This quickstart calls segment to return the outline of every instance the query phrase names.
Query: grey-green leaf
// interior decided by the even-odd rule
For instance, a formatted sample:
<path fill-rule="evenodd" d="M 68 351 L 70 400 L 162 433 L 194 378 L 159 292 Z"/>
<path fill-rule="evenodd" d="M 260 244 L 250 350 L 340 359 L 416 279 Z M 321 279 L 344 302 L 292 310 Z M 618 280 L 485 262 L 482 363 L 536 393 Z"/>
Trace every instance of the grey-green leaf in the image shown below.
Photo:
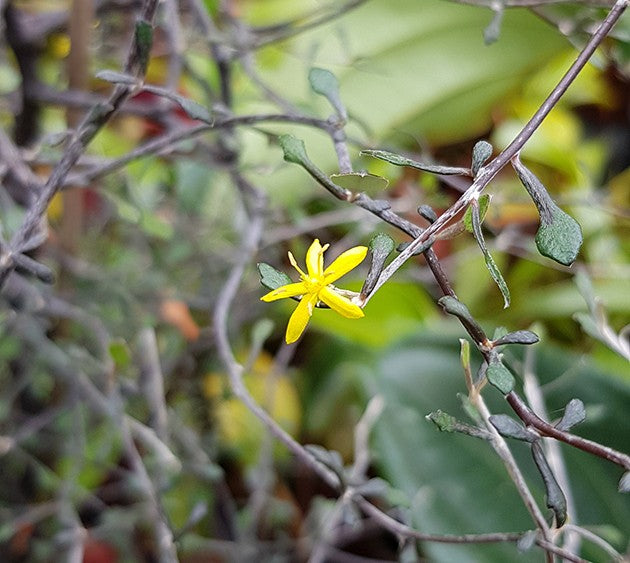
<path fill-rule="evenodd" d="M 443 166 L 424 163 L 419 162 L 388 151 L 380 150 L 367 149 L 360 152 L 361 155 L 367 155 L 390 163 L 399 166 L 404 166 L 413 168 L 432 173 L 446 175 L 461 175 L 470 176 L 471 172 L 469 168 Z"/>
<path fill-rule="evenodd" d="M 286 274 L 276 269 L 272 266 L 266 263 L 258 263 L 257 268 L 259 272 L 261 285 L 271 290 L 275 290 L 279 287 L 293 283 L 290 277 Z"/>
<path fill-rule="evenodd" d="M 451 415 L 440 410 L 438 410 L 427 414 L 426 419 L 434 423 L 441 432 L 451 433 L 456 431 L 455 426 L 456 428 L 457 419 Z"/>
<path fill-rule="evenodd" d="M 289 134 L 285 134 L 278 137 L 279 144 L 283 151 L 285 161 L 303 165 L 310 161 L 306 152 L 305 146 L 303 141 Z"/>
<path fill-rule="evenodd" d="M 582 401 L 574 398 L 566 405 L 562 418 L 556 425 L 556 428 L 563 431 L 568 431 L 574 426 L 583 422 L 586 418 L 586 413 L 584 405 Z"/>
<path fill-rule="evenodd" d="M 510 344 L 531 345 L 539 342 L 539 337 L 534 332 L 526 330 L 521 330 L 517 331 L 511 332 L 493 341 L 495 346 Z"/>
<path fill-rule="evenodd" d="M 438 304 L 443 307 L 444 311 L 457 317 L 479 344 L 485 339 L 485 334 L 482 328 L 473 317 L 466 305 L 461 302 L 456 298 L 451 296 L 444 296 L 438 300 Z"/>
<path fill-rule="evenodd" d="M 580 250 L 583 239 L 581 228 L 577 221 L 554 204 L 553 203 L 552 216 L 552 221 L 548 224 L 542 221 L 535 238 L 536 245 L 541 254 L 559 263 L 569 266 L 574 262 Z"/>
<path fill-rule="evenodd" d="M 571 265 L 575 260 L 582 244 L 583 238 L 580 226 L 576 221 L 557 206 L 542 183 L 528 168 L 523 165 L 518 157 L 512 158 L 512 164 L 517 174 L 536 206 L 540 215 L 541 223 L 535 238 L 536 245 L 541 254 L 567 266 Z"/>
<path fill-rule="evenodd" d="M 496 415 L 492 415 L 488 418 L 490 422 L 502 436 L 528 442 L 533 442 L 539 439 L 538 435 L 530 431 L 517 421 L 507 415 L 500 414 Z"/>
<path fill-rule="evenodd" d="M 120 84 L 133 85 L 139 82 L 137 78 L 128 74 L 120 72 L 109 70 L 103 70 L 96 73 L 96 78 L 105 81 L 115 84 Z"/>
<path fill-rule="evenodd" d="M 479 210 L 479 205 L 473 201 L 470 207 L 472 221 L 473 233 L 484 256 L 486 266 L 491 276 L 499 288 L 504 300 L 504 309 L 510 306 L 510 293 L 506 283 L 499 269 L 487 248 L 483 236 L 481 226 L 481 222 Z"/>
<path fill-rule="evenodd" d="M 546 503 L 547 507 L 553 510 L 556 520 L 556 524 L 558 528 L 562 527 L 566 521 L 567 515 L 567 505 L 565 496 L 558 483 L 547 461 L 542 448 L 539 442 L 532 443 L 532 454 L 537 467 L 544 481 L 546 492 Z"/>
<path fill-rule="evenodd" d="M 473 148 L 472 155 L 472 162 L 471 169 L 473 176 L 476 176 L 479 170 L 491 156 L 493 151 L 492 145 L 486 141 L 481 141 L 477 142 Z"/>
<path fill-rule="evenodd" d="M 316 68 L 312 68 L 309 73 L 309 82 L 313 91 L 320 95 L 325 96 L 338 114 L 345 119 L 347 117 L 345 108 L 342 102 L 339 93 L 339 84 L 334 74 L 326 69 Z"/>
<path fill-rule="evenodd" d="M 371 240 L 369 244 L 369 248 L 371 255 L 371 264 L 360 294 L 365 296 L 370 294 L 375 286 L 382 271 L 386 260 L 393 250 L 395 244 L 392 238 L 388 235 L 384 233 L 377 233 Z"/>
<path fill-rule="evenodd" d="M 486 371 L 486 376 L 490 384 L 491 384 L 505 395 L 511 392 L 514 388 L 515 380 L 511 372 L 499 361 L 496 361 L 489 364 Z"/>
<path fill-rule="evenodd" d="M 629 493 L 630 491 L 630 471 L 626 471 L 628 472 L 624 473 L 619 482 L 618 488 L 619 492 L 624 493 Z"/>

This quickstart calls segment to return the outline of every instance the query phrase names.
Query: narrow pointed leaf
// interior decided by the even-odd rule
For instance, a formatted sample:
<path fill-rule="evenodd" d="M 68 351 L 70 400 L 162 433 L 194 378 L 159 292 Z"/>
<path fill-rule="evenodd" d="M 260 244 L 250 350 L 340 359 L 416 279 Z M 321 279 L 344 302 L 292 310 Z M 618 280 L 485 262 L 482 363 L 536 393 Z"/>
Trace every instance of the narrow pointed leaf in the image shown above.
<path fill-rule="evenodd" d="M 479 198 L 479 209 L 480 221 L 483 222 L 487 212 L 489 206 L 490 200 L 490 196 L 487 194 L 482 194 Z M 472 216 L 472 206 L 469 206 L 464 215 L 463 220 L 465 230 L 469 232 L 469 233 L 473 233 Z"/>
<path fill-rule="evenodd" d="M 558 528 L 562 527 L 566 521 L 567 517 L 567 505 L 565 496 L 560 487 L 547 461 L 542 448 L 539 442 L 532 443 L 532 454 L 536 465 L 543 479 L 546 491 L 546 503 L 547 507 L 553 510 Z"/>
<path fill-rule="evenodd" d="M 293 283 L 290 277 L 286 274 L 276 269 L 272 266 L 266 263 L 258 263 L 257 268 L 259 272 L 261 285 L 271 290 L 275 290 L 279 287 Z"/>
<path fill-rule="evenodd" d="M 443 307 L 444 311 L 457 317 L 460 321 L 468 330 L 478 343 L 483 342 L 486 338 L 483 330 L 481 327 L 473 317 L 466 305 L 464 304 L 454 297 L 450 296 L 444 296 L 438 300 L 438 304 Z"/>
<path fill-rule="evenodd" d="M 473 176 L 476 176 L 479 170 L 491 156 L 493 151 L 492 145 L 486 141 L 480 141 L 475 144 L 472 153 L 472 162 L 471 169 Z"/>
<path fill-rule="evenodd" d="M 390 163 L 396 165 L 409 167 L 432 173 L 446 175 L 461 175 L 470 176 L 471 172 L 469 168 L 444 166 L 418 162 L 400 155 L 386 151 L 380 150 L 367 149 L 360 152 L 361 155 L 367 155 Z"/>
<path fill-rule="evenodd" d="M 561 420 L 556 424 L 556 428 L 563 431 L 568 431 L 574 426 L 583 422 L 586 418 L 586 413 L 584 405 L 582 401 L 578 399 L 572 399 L 566 406 Z"/>
<path fill-rule="evenodd" d="M 484 256 L 486 266 L 491 276 L 499 288 L 504 300 L 504 309 L 510 306 L 510 293 L 506 283 L 498 267 L 494 261 L 486 246 L 481 227 L 481 221 L 479 213 L 479 205 L 473 201 L 470 207 L 472 221 L 473 233 Z"/>

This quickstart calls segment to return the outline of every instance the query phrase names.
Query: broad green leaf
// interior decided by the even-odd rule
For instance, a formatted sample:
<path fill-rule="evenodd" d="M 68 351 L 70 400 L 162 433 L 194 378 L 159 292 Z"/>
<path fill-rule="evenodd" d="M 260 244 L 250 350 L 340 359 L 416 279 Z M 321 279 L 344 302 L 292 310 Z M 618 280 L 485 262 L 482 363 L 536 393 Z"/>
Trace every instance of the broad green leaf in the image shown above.
<path fill-rule="evenodd" d="M 257 268 L 259 272 L 261 285 L 271 290 L 275 290 L 279 287 L 293 283 L 292 279 L 286 274 L 276 269 L 272 266 L 266 263 L 258 263 Z"/>
<path fill-rule="evenodd" d="M 515 157 L 511 162 L 519 178 L 537 207 L 540 217 L 540 225 L 535 238 L 536 245 L 541 254 L 567 266 L 571 265 L 575 260 L 582 244 L 583 238 L 580 226 L 576 221 L 557 206 L 542 183 L 526 166 L 522 164 L 519 158 Z"/>
<path fill-rule="evenodd" d="M 331 174 L 330 179 L 337 185 L 356 193 L 363 192 L 369 195 L 377 194 L 387 188 L 389 181 L 384 177 L 364 172 L 353 172 L 341 174 Z"/>
<path fill-rule="evenodd" d="M 358 380 L 364 383 L 366 396 L 382 393 L 387 406 L 374 428 L 374 446 L 375 464 L 385 478 L 412 499 L 412 526 L 425 532 L 462 534 L 532 529 L 533 523 L 505 469 L 491 448 L 482 441 L 458 434 L 440 434 L 425 419 L 426 414 L 439 408 L 456 416 L 463 411 L 457 393 L 465 391 L 457 341 L 450 333 L 451 327 L 437 325 L 431 333 L 423 332 L 387 350 L 377 365 L 373 377 L 365 374 Z M 548 412 L 558 412 L 572 397 L 579 397 L 589 409 L 601 405 L 599 418 L 589 417 L 576 433 L 623 451 L 630 448 L 630 419 L 625 415 L 630 399 L 630 386 L 596 368 L 580 354 L 571 354 L 540 344 L 532 367 L 546 390 L 545 396 Z M 613 532 L 606 535 L 617 549 L 625 550 L 630 531 L 630 503 L 617 490 L 621 472 L 616 466 L 572 448 L 563 447 L 563 455 L 581 522 L 608 522 Z M 537 546 L 519 555 L 515 544 L 473 545 L 443 545 L 430 542 L 421 544 L 422 553 L 432 561 L 456 561 L 494 563 L 516 560 L 533 563 L 543 560 L 542 553 Z M 544 486 L 524 444 L 514 443 L 512 448 L 536 498 L 542 498 Z M 486 393 L 486 401 L 492 413 L 509 412 L 502 397 L 495 393 Z M 585 542 L 580 555 L 589 560 L 604 563 L 610 558 Z M 630 477 L 624 483 L 630 489 Z M 478 365 L 478 356 L 472 360 Z"/>
<path fill-rule="evenodd" d="M 360 154 L 370 156 L 390 163 L 399 166 L 409 167 L 431 173 L 446 175 L 470 175 L 470 170 L 466 168 L 445 166 L 419 162 L 388 151 L 380 150 L 367 149 L 362 150 Z"/>
<path fill-rule="evenodd" d="M 547 224 L 542 221 L 535 237 L 536 246 L 541 254 L 563 265 L 570 266 L 576 259 L 581 247 L 583 240 L 582 232 L 579 224 L 569 215 L 554 204 L 552 210 L 552 215 L 551 222 Z"/>
<path fill-rule="evenodd" d="M 355 343 L 359 343 L 376 348 L 382 348 L 397 339 L 415 332 L 425 323 L 436 317 L 435 304 L 429 295 L 416 284 L 394 282 L 390 281 L 377 291 L 364 309 L 365 317 L 360 319 L 346 319 L 330 310 L 320 309 L 314 312 L 309 325 L 310 329 L 317 329 Z M 341 287 L 359 291 L 361 287 L 361 283 L 340 283 Z"/>

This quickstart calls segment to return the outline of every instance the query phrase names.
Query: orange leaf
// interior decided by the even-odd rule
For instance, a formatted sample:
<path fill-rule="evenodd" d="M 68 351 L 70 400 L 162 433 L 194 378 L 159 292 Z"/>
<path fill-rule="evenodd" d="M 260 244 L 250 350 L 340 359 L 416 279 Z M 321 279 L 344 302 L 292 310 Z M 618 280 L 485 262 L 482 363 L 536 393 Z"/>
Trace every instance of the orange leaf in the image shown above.
<path fill-rule="evenodd" d="M 162 320 L 178 329 L 187 341 L 194 341 L 199 338 L 200 328 L 194 320 L 186 303 L 182 301 L 174 299 L 167 299 L 162 302 L 160 309 L 160 313 Z"/>

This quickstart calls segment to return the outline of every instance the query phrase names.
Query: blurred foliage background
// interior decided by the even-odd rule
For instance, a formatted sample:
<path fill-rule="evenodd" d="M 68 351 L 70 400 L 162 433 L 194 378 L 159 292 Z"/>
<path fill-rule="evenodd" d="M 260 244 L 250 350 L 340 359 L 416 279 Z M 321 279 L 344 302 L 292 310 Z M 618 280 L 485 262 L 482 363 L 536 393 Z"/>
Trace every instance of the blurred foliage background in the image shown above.
<path fill-rule="evenodd" d="M 69 212 L 60 195 L 48 210 L 49 240 L 36 254 L 58 274 L 54 286 L 16 275 L 3 293 L 0 321 L 0 551 L 4 561 L 50 561 L 79 547 L 84 561 L 153 561 L 158 557 L 122 424 L 128 423 L 183 561 L 306 561 L 320 542 L 332 544 L 323 560 L 503 561 L 517 557 L 513 543 L 461 547 L 430 543 L 400 551 L 395 537 L 349 516 L 336 538 L 322 532 L 337 507 L 331 492 L 277 443 L 232 392 L 216 349 L 211 315 L 249 225 L 243 200 L 233 181 L 233 167 L 270 198 L 261 248 L 251 259 L 230 314 L 230 337 L 251 394 L 298 441 L 338 451 L 346 464 L 353 463 L 355 427 L 369 399 L 380 394 L 386 404 L 372 431 L 370 473 L 389 482 L 387 499 L 411 525 L 425 532 L 458 534 L 526 530 L 534 527 L 502 465 L 487 445 L 470 437 L 440 433 L 423 417 L 438 408 L 465 419 L 458 395 L 466 393 L 459 357 L 460 325 L 444 316 L 435 302 L 440 293 L 421 259 L 413 259 L 369 302 L 362 320 L 349 320 L 318 309 L 297 348 L 281 344 L 291 304 L 263 304 L 255 263 L 265 261 L 288 272 L 287 250 L 301 259 L 313 238 L 330 243 L 333 256 L 384 231 L 401 243 L 407 238 L 360 209 L 333 199 L 298 167 L 284 162 L 275 135 L 291 133 L 305 141 L 311 160 L 328 173 L 339 172 L 333 145 L 327 133 L 307 125 L 268 122 L 195 136 L 124 163 L 116 159 L 195 122 L 181 107 L 144 90 L 98 135 L 73 171 L 81 196 L 84 226 L 70 246 L 62 231 Z M 466 186 L 359 156 L 361 148 L 384 148 L 456 166 L 468 166 L 473 143 L 486 138 L 500 151 L 515 136 L 559 79 L 605 10 L 576 3 L 506 10 L 498 26 L 490 9 L 440 0 L 355 1 L 353 9 L 317 0 L 209 0 L 163 3 L 146 82 L 174 91 L 222 115 L 222 73 L 212 49 L 224 49 L 230 57 L 230 111 L 239 116 L 277 113 L 328 118 L 331 108 L 309 88 L 308 70 L 316 65 L 335 73 L 348 114 L 348 144 L 354 167 L 387 177 L 391 183 L 381 197 L 412 222 L 424 223 L 414 210 L 423 203 L 443 212 Z M 498 326 L 513 330 L 535 327 L 543 341 L 524 356 L 511 349 L 507 355 L 517 374 L 527 366 L 537 375 L 552 420 L 573 396 L 584 401 L 589 417 L 576 433 L 624 451 L 630 450 L 630 370 L 627 361 L 604 342 L 592 311 L 605 311 L 608 329 L 628 344 L 630 265 L 630 19 L 627 14 L 521 154 L 563 208 L 581 223 L 585 240 L 578 262 L 569 270 L 537 255 L 533 240 L 539 217 L 515 175 L 507 169 L 489 185 L 492 201 L 485 223 L 492 252 L 510 287 L 513 305 L 506 309 L 471 235 L 441 242 L 435 247 L 458 295 L 491 335 Z M 112 86 L 93 76 L 102 69 L 119 71 L 132 29 L 135 2 L 98 2 L 90 33 L 88 80 L 83 99 L 68 87 L 70 0 L 0 1 L 5 16 L 0 63 L 0 123 L 6 136 L 16 138 L 23 77 L 7 13 L 11 9 L 29 32 L 36 84 L 26 97 L 35 103 L 33 133 L 18 143 L 19 158 L 43 180 L 62 155 L 70 105 L 83 111 Z M 596 532 L 621 553 L 629 548 L 630 503 L 617 492 L 618 468 L 563 446 L 575 512 L 572 521 Z M 146 361 L 152 349 L 158 355 L 167 420 L 158 446 L 137 428 L 156 428 Z M 5 188 L 0 194 L 0 219 L 6 240 L 22 221 L 25 206 Z M 531 488 L 542 503 L 544 488 L 530 458 L 515 444 L 515 452 Z M 581 555 L 592 561 L 608 561 L 611 554 L 584 540 Z M 217 25 L 218 36 L 205 38 L 198 10 Z M 99 412 L 83 393 L 99 391 L 109 408 Z M 493 389 L 486 391 L 493 412 L 508 412 Z M 365 266 L 343 285 L 359 290 Z M 543 555 L 534 548 L 518 559 L 539 561 Z M 329 20 L 311 27 L 309 23 L 329 14 Z"/>

